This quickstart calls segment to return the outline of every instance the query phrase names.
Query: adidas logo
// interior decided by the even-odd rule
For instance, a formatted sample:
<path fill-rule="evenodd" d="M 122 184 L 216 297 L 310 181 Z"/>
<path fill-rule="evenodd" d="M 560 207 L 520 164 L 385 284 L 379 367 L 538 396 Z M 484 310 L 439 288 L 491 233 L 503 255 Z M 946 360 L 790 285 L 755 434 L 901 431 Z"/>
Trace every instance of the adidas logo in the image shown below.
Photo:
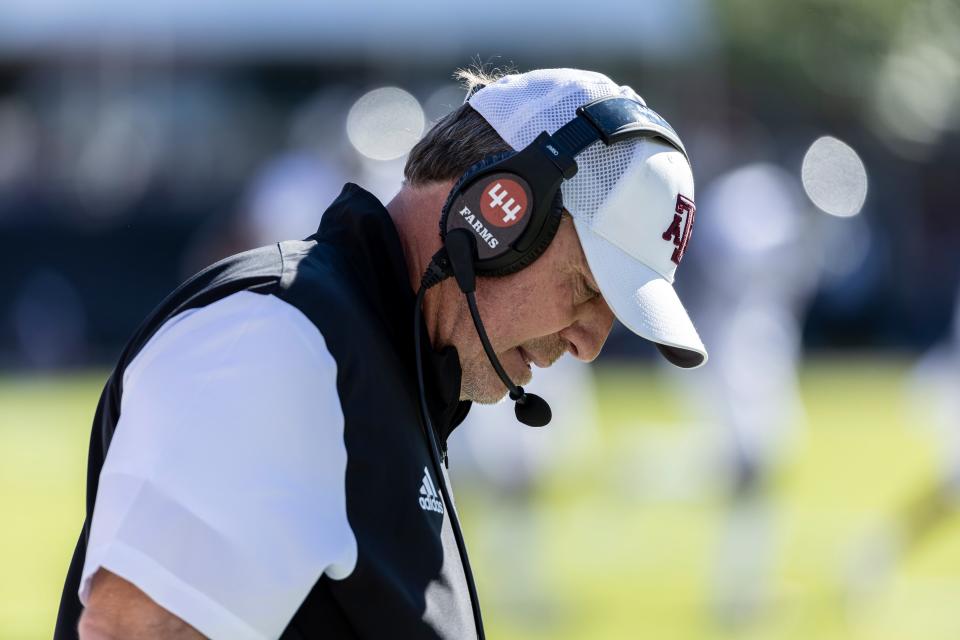
<path fill-rule="evenodd" d="M 436 512 L 442 514 L 444 513 L 444 508 L 431 478 L 426 467 L 424 467 L 424 474 L 419 492 L 420 493 L 419 502 L 422 509 Z"/>

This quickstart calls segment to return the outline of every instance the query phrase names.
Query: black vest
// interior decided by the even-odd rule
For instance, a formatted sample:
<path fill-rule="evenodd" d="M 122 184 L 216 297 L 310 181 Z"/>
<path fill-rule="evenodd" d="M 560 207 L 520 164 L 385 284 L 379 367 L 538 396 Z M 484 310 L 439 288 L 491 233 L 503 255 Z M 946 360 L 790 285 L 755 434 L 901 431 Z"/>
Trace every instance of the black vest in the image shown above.
<path fill-rule="evenodd" d="M 415 301 L 396 229 L 381 202 L 360 187 L 349 183 L 324 215 L 318 232 L 303 241 L 289 241 L 235 255 L 204 269 L 173 292 L 143 322 L 125 348 L 102 393 L 93 423 L 88 462 L 86 519 L 67 575 L 54 638 L 75 638 L 82 607 L 77 596 L 101 469 L 119 418 L 124 370 L 154 333 L 170 318 L 188 309 L 202 307 L 241 290 L 276 296 L 298 308 L 319 329 L 337 365 L 337 389 L 344 418 L 344 437 L 347 453 L 346 496 L 347 516 L 357 540 L 358 558 L 354 572 L 341 581 L 321 576 L 283 633 L 283 638 L 468 638 L 483 634 L 468 560 L 461 556 L 451 519 L 457 515 L 449 504 L 441 515 L 417 505 L 415 480 L 423 476 L 423 467 L 433 468 L 419 413 L 412 322 Z M 441 447 L 469 410 L 469 403 L 459 401 L 461 371 L 456 351 L 450 347 L 438 353 L 426 346 L 424 350 L 427 401 Z"/>

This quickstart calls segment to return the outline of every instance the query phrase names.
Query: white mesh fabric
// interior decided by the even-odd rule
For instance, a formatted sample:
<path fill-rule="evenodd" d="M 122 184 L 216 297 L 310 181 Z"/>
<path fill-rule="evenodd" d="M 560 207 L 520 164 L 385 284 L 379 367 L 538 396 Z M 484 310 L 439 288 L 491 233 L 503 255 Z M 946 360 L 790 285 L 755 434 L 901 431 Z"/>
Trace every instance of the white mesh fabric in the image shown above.
<path fill-rule="evenodd" d="M 605 75 L 594 72 L 571 69 L 543 69 L 521 74 L 507 75 L 475 93 L 468 101 L 515 151 L 522 149 L 544 130 L 552 134 L 574 117 L 577 108 L 598 98 L 616 95 L 642 100 L 630 87 L 618 85 Z M 607 146 L 600 142 L 593 144 L 577 156 L 578 174 L 561 185 L 564 206 L 578 219 L 591 221 L 635 158 L 640 140 L 634 139 Z"/>

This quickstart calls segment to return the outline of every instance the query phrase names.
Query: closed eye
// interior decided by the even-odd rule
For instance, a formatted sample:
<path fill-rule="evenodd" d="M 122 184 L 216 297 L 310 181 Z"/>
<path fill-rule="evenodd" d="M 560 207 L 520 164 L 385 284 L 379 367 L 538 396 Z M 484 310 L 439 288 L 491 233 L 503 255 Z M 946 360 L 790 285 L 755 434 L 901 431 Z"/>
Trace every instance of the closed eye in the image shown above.
<path fill-rule="evenodd" d="M 581 276 L 579 279 L 577 297 L 577 301 L 581 304 L 589 301 L 601 295 L 599 291 L 592 286 L 586 278 Z"/>

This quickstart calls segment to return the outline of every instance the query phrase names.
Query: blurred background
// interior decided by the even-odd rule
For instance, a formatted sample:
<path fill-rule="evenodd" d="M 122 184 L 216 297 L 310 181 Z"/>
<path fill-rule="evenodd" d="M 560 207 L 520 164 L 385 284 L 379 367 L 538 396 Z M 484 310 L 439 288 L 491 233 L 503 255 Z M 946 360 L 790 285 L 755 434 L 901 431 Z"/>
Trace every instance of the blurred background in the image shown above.
<path fill-rule="evenodd" d="M 586 5 L 491 0 L 468 9 L 433 0 L 416 3 L 251 1 L 3 0 L 0 14 L 0 638 L 49 638 L 68 562 L 82 522 L 87 439 L 99 392 L 125 341 L 152 307 L 193 271 L 234 251 L 311 234 L 345 181 L 356 181 L 386 202 L 399 188 L 405 155 L 425 130 L 464 100 L 452 72 L 473 63 L 508 69 L 566 66 L 594 69 L 632 87 L 677 128 L 691 154 L 697 181 L 697 224 L 676 284 L 712 355 L 708 365 L 692 373 L 667 369 L 647 345 L 618 326 L 595 364 L 564 363 L 535 375 L 534 387 L 554 405 L 556 424 L 539 432 L 517 426 L 502 407 L 478 407 L 452 438 L 451 466 L 490 638 L 958 638 L 960 630 L 960 230 L 956 196 L 960 165 L 960 5 L 954 0 L 715 0 L 594 0 Z"/>

